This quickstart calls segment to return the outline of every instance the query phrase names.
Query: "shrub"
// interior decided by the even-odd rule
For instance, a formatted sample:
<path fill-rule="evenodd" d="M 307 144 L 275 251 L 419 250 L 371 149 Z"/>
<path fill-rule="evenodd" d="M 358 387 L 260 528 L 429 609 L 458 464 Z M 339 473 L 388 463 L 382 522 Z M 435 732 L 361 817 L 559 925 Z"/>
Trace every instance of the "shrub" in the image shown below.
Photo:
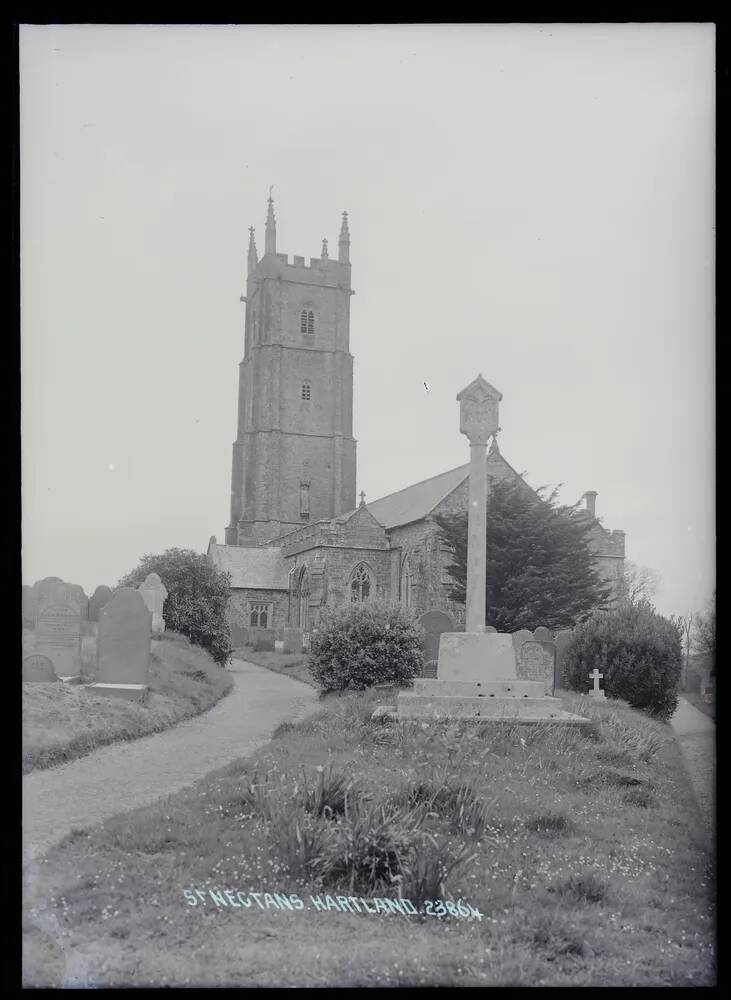
<path fill-rule="evenodd" d="M 152 571 L 159 575 L 168 592 L 164 608 L 165 627 L 188 638 L 190 642 L 206 649 L 217 664 L 224 665 L 231 655 L 230 628 L 226 615 L 226 610 L 229 597 L 230 576 L 217 570 L 206 556 L 191 550 L 172 548 L 160 554 L 143 556 L 138 566 L 120 580 L 118 586 L 138 587 Z"/>
<path fill-rule="evenodd" d="M 348 605 L 330 612 L 312 635 L 308 666 L 315 680 L 323 690 L 364 689 L 378 683 L 408 684 L 420 672 L 423 660 L 421 643 L 423 632 L 412 613 L 400 605 L 374 601 Z"/>
<path fill-rule="evenodd" d="M 657 613 L 647 601 L 596 614 L 576 629 L 571 643 L 566 652 L 564 672 L 569 687 L 579 691 L 588 691 L 591 685 L 589 674 L 595 667 L 604 674 L 603 685 L 608 697 L 625 700 L 632 708 L 641 709 L 658 718 L 666 720 L 675 712 L 681 670 L 682 656 L 680 638 L 672 623 Z"/>

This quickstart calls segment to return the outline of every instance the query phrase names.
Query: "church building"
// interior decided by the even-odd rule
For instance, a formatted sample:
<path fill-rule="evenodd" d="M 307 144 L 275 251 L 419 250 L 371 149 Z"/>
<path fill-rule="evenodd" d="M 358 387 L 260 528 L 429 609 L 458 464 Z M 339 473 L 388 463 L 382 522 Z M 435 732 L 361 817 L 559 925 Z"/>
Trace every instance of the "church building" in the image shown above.
<path fill-rule="evenodd" d="M 353 436 L 353 357 L 350 351 L 350 301 L 352 294 L 348 216 L 343 212 L 336 259 L 331 259 L 324 239 L 320 256 L 309 260 L 277 252 L 274 204 L 269 196 L 263 256 L 259 260 L 252 226 L 250 233 L 245 311 L 244 357 L 239 366 L 238 427 L 233 449 L 230 521 L 223 546 L 211 537 L 207 555 L 218 568 L 231 573 L 232 587 L 228 614 L 233 627 L 300 628 L 306 631 L 315 626 L 325 608 L 375 597 L 402 602 L 420 614 L 432 610 L 447 611 L 457 623 L 464 623 L 464 607 L 449 598 L 452 582 L 446 571 L 452 555 L 441 542 L 434 515 L 468 509 L 469 462 L 367 504 L 363 493 L 356 505 L 356 442 Z M 595 491 L 585 493 L 587 515 L 593 522 L 590 541 L 601 576 L 616 585 L 623 571 L 625 532 L 607 530 L 595 519 Z M 487 455 L 488 480 L 513 479 L 532 489 L 503 457 L 494 437 Z"/>

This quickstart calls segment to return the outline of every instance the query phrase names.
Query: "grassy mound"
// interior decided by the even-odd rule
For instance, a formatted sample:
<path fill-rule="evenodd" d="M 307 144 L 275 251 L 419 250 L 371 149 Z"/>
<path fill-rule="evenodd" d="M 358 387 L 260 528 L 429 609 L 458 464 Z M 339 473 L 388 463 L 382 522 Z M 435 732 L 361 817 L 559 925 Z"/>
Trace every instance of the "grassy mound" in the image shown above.
<path fill-rule="evenodd" d="M 124 740 L 131 740 L 164 730 L 211 707 L 232 689 L 231 676 L 216 664 L 202 648 L 190 645 L 184 637 L 166 633 L 165 639 L 153 640 L 149 678 L 150 693 L 145 705 L 94 695 L 85 690 L 84 685 L 23 683 L 23 773 L 48 767 L 80 757 L 100 746 Z M 96 638 L 89 635 L 82 640 L 82 675 L 86 681 L 92 679 L 95 660 Z M 33 634 L 24 637 L 24 646 L 29 649 Z"/>
<path fill-rule="evenodd" d="M 596 724 L 589 730 L 540 726 L 389 723 L 371 720 L 375 694 L 366 691 L 328 698 L 319 712 L 301 723 L 281 725 L 269 745 L 163 801 L 111 819 L 96 829 L 72 833 L 25 876 L 25 986 L 148 987 L 197 985 L 210 987 L 415 986 L 688 986 L 714 983 L 713 883 L 707 847 L 677 746 L 667 726 L 617 704 L 587 704 L 587 698 L 565 698 L 566 709 L 590 712 Z"/>

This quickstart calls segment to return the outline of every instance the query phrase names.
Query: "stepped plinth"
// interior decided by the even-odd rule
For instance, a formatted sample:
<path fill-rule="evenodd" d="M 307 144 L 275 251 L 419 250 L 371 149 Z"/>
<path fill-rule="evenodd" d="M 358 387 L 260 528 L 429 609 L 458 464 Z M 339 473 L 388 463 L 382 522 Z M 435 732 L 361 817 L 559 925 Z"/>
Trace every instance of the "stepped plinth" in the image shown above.
<path fill-rule="evenodd" d="M 589 719 L 564 711 L 561 700 L 546 693 L 546 687 L 543 681 L 518 678 L 514 647 L 511 634 L 474 632 L 470 633 L 443 633 L 440 642 L 436 679 L 415 679 L 413 687 L 398 693 L 395 712 L 379 711 L 379 715 L 387 714 L 399 720 L 454 720 L 563 725 L 589 725 Z"/>

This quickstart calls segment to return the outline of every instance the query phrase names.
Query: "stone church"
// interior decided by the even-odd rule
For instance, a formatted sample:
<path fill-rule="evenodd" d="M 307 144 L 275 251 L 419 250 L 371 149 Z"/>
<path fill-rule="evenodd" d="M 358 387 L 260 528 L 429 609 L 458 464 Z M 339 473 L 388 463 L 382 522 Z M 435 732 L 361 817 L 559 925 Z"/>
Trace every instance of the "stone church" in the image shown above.
<path fill-rule="evenodd" d="M 269 197 L 263 257 L 258 257 L 253 226 L 250 231 L 246 296 L 244 357 L 239 366 L 238 425 L 233 450 L 230 521 L 223 546 L 212 537 L 207 555 L 218 568 L 230 572 L 232 583 L 229 617 L 233 627 L 311 629 L 326 607 L 377 597 L 400 601 L 420 614 L 433 609 L 449 612 L 457 623 L 464 623 L 464 608 L 448 597 L 452 581 L 445 570 L 452 557 L 440 539 L 433 515 L 467 509 L 469 489 L 469 462 L 366 504 L 363 492 L 356 504 L 356 442 L 353 436 L 353 357 L 350 351 L 351 262 L 347 212 L 342 214 L 337 259 L 330 259 L 326 239 L 317 259 L 277 253 L 274 205 Z M 608 531 L 595 519 L 596 492 L 586 492 L 586 516 L 592 519 L 591 543 L 601 575 L 615 584 L 624 569 L 624 531 Z M 494 437 L 487 458 L 488 480 L 514 479 L 531 489 L 501 454 Z"/>

